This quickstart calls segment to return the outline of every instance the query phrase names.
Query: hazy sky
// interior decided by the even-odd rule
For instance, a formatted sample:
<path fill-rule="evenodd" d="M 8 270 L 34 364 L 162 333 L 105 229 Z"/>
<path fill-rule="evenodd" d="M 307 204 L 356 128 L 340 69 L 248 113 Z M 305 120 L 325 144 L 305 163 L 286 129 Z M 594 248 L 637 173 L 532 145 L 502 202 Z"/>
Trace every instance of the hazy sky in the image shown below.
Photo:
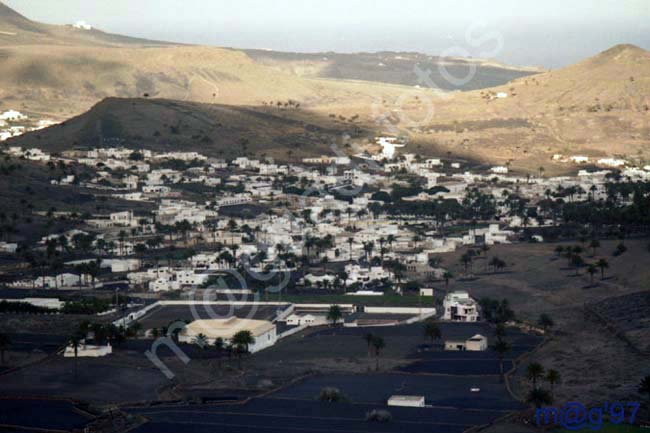
<path fill-rule="evenodd" d="M 64 24 L 82 20 L 109 32 L 172 41 L 244 48 L 265 48 L 287 51 L 335 51 L 344 52 L 394 50 L 418 51 L 433 54 L 447 53 L 451 55 L 467 54 L 479 57 L 493 57 L 512 64 L 557 67 L 571 63 L 620 43 L 632 43 L 650 50 L 650 0 L 276 0 L 3 0 L 7 4 L 31 19 L 54 24 Z"/>

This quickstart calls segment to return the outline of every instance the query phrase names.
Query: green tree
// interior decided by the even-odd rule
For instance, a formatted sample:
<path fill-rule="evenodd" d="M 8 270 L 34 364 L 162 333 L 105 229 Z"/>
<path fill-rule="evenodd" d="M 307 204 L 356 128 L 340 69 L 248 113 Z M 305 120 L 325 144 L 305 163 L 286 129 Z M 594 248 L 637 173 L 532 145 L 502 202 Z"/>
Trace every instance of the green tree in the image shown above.
<path fill-rule="evenodd" d="M 527 397 L 527 402 L 531 404 L 536 408 L 540 408 L 545 405 L 551 405 L 553 400 L 551 394 L 546 390 L 539 388 L 533 388 L 529 393 Z"/>
<path fill-rule="evenodd" d="M 454 278 L 453 274 L 451 272 L 447 271 L 445 271 L 443 275 L 443 278 L 445 282 L 445 290 L 447 290 L 448 292 L 449 286 L 449 281 Z"/>
<path fill-rule="evenodd" d="M 74 377 L 77 378 L 78 368 L 78 351 L 81 345 L 82 338 L 80 334 L 76 333 L 71 336 L 68 344 L 73 348 L 74 352 Z"/>
<path fill-rule="evenodd" d="M 650 400 L 650 375 L 646 375 L 641 381 L 639 387 L 638 386 L 638 391 L 641 395 L 646 394 Z"/>
<path fill-rule="evenodd" d="M 192 340 L 193 343 L 201 348 L 206 348 L 209 344 L 207 337 L 204 334 L 200 333 Z"/>
<path fill-rule="evenodd" d="M 386 345 L 384 340 L 382 337 L 376 336 L 375 336 L 372 341 L 372 345 L 375 351 L 376 363 L 376 369 L 378 372 L 379 368 L 379 362 L 380 352 L 384 349 Z"/>
<path fill-rule="evenodd" d="M 545 333 L 549 331 L 548 330 L 554 326 L 554 322 L 551 317 L 547 314 L 545 313 L 541 313 L 538 320 L 538 325 L 542 327 L 544 329 Z"/>
<path fill-rule="evenodd" d="M 231 339 L 231 343 L 234 347 L 238 356 L 238 363 L 240 371 L 242 367 L 241 362 L 243 355 L 248 353 L 250 345 L 255 344 L 255 339 L 252 334 L 250 330 L 241 330 L 236 333 Z"/>
<path fill-rule="evenodd" d="M 427 321 L 425 324 L 424 331 L 424 335 L 425 337 L 430 339 L 431 344 L 433 345 L 434 341 L 435 340 L 440 339 L 442 336 L 441 332 L 438 325 L 435 322 L 431 321 Z"/>
<path fill-rule="evenodd" d="M 551 395 L 554 399 L 554 389 L 555 385 L 559 384 L 561 380 L 561 376 L 559 372 L 556 370 L 552 369 L 548 369 L 546 373 L 545 380 L 550 384 L 551 390 Z"/>
<path fill-rule="evenodd" d="M 343 316 L 342 313 L 340 306 L 336 305 L 331 305 L 328 312 L 326 318 L 330 323 L 332 326 L 336 326 Z"/>
<path fill-rule="evenodd" d="M 500 374 L 501 380 L 503 380 L 504 372 L 504 358 L 507 353 L 511 351 L 511 345 L 504 340 L 499 338 L 495 344 L 494 349 L 498 356 L 499 363 L 500 369 Z"/>
<path fill-rule="evenodd" d="M 600 268 L 601 274 L 601 279 L 603 279 L 604 281 L 605 275 L 605 269 L 609 268 L 609 264 L 607 260 L 603 258 L 600 258 L 596 264 L 597 267 Z"/>
<path fill-rule="evenodd" d="M 526 371 L 526 375 L 529 380 L 533 383 L 533 388 L 537 388 L 537 382 L 544 377 L 544 369 L 542 365 L 536 362 L 534 362 L 529 364 Z"/>
<path fill-rule="evenodd" d="M 598 239 L 592 239 L 589 246 L 592 248 L 592 255 L 595 256 L 597 250 L 601 245 Z"/>
<path fill-rule="evenodd" d="M 367 346 L 367 350 L 368 356 L 369 358 L 371 354 L 371 348 L 374 337 L 375 336 L 371 333 L 367 333 L 365 334 L 364 334 L 363 338 L 366 342 Z"/>
<path fill-rule="evenodd" d="M 587 267 L 587 272 L 590 276 L 590 284 L 593 285 L 594 281 L 594 276 L 598 271 L 596 265 L 593 264 L 589 264 Z"/>

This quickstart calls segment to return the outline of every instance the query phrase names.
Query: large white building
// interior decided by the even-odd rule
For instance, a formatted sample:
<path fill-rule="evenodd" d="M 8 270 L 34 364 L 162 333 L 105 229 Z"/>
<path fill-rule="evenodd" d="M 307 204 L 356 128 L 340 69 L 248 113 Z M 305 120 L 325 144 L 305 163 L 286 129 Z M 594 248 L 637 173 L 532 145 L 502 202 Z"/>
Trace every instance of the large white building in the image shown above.
<path fill-rule="evenodd" d="M 244 319 L 235 317 L 231 317 L 226 319 L 215 319 L 197 320 L 189 324 L 180 332 L 179 337 L 180 342 L 192 343 L 195 338 L 200 334 L 204 334 L 211 345 L 218 338 L 222 338 L 227 345 L 238 331 L 250 331 L 254 339 L 254 343 L 248 347 L 249 352 L 253 353 L 274 345 L 277 340 L 276 325 L 268 321 L 262 320 Z"/>
<path fill-rule="evenodd" d="M 446 320 L 462 322 L 474 322 L 478 321 L 479 315 L 479 310 L 476 301 L 470 297 L 468 293 L 464 291 L 455 291 L 446 295 L 443 302 L 443 310 L 444 308 L 443 320 Z"/>

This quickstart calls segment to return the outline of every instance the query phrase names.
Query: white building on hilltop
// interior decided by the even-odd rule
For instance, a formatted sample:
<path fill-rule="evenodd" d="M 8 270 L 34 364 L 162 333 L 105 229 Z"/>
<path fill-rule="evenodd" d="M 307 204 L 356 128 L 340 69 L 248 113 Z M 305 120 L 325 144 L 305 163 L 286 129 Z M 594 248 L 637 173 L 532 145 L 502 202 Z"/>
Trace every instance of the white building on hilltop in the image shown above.
<path fill-rule="evenodd" d="M 84 21 L 77 21 L 71 26 L 74 28 L 82 30 L 92 30 L 93 26 L 89 24 Z"/>
<path fill-rule="evenodd" d="M 444 308 L 443 320 L 446 320 L 462 322 L 478 322 L 479 314 L 478 306 L 475 300 L 471 298 L 467 292 L 463 291 L 456 291 L 446 295 L 443 302 L 443 310 Z"/>
<path fill-rule="evenodd" d="M 390 160 L 394 159 L 395 153 L 397 148 L 402 148 L 406 146 L 403 144 L 398 144 L 396 138 L 392 137 L 379 137 L 377 141 L 382 147 L 382 155 L 385 159 Z"/>

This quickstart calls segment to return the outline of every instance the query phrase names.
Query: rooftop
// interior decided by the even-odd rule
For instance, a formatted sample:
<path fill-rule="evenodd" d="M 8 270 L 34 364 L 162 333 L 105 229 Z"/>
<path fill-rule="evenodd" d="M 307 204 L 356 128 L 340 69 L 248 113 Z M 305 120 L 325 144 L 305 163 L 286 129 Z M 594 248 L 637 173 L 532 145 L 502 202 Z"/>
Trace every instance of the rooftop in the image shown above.
<path fill-rule="evenodd" d="M 209 338 L 217 338 L 230 339 L 238 332 L 244 330 L 250 331 L 254 337 L 261 335 L 276 327 L 273 323 L 263 320 L 243 319 L 235 317 L 231 317 L 226 319 L 210 319 L 196 320 L 188 325 L 183 332 L 187 335 L 194 335 L 203 334 Z"/>

